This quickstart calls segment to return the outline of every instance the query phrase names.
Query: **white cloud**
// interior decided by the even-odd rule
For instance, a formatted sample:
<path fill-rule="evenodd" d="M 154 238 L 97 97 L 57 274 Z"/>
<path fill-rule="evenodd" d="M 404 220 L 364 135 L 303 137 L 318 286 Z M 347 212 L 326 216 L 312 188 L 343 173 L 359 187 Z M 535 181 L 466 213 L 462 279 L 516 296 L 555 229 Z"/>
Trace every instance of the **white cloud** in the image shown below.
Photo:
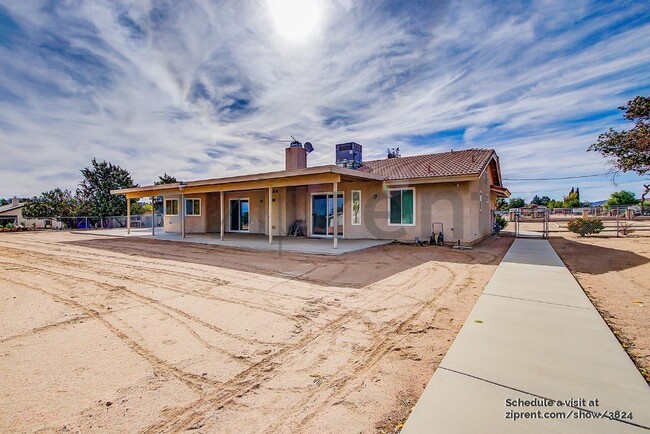
<path fill-rule="evenodd" d="M 307 44 L 295 44 L 278 34 L 266 1 L 180 2 L 155 0 L 125 3 L 75 2 L 47 7 L 36 2 L 17 2 L 5 7 L 22 29 L 10 45 L 0 45 L 0 65 L 6 73 L 0 75 L 0 196 L 33 195 L 56 186 L 74 189 L 79 170 L 97 156 L 129 169 L 137 182 L 147 184 L 165 171 L 185 180 L 280 169 L 284 144 L 275 141 L 293 135 L 317 145 L 310 164 L 332 164 L 335 143 L 353 140 L 363 144 L 365 158 L 382 157 L 386 147 L 400 146 L 403 155 L 465 147 L 494 147 L 500 155 L 505 177 L 517 178 L 533 171 L 547 177 L 592 174 L 603 158 L 584 150 L 609 126 L 623 126 L 620 115 L 610 112 L 638 93 L 647 92 L 647 72 L 650 65 L 650 26 L 643 6 L 620 3 L 611 7 L 587 2 L 541 2 L 525 7 L 502 9 L 499 4 L 455 2 L 417 11 L 416 3 L 400 6 L 378 5 L 373 2 L 314 2 L 324 11 L 317 31 Z M 582 182 L 592 200 L 599 199 L 613 188 L 606 178 Z M 513 188 L 555 190 L 558 183 L 549 182 Z M 451 138 L 440 133 L 452 130 L 465 131 Z M 5 88 L 17 97 L 12 100 L 2 93 Z"/>

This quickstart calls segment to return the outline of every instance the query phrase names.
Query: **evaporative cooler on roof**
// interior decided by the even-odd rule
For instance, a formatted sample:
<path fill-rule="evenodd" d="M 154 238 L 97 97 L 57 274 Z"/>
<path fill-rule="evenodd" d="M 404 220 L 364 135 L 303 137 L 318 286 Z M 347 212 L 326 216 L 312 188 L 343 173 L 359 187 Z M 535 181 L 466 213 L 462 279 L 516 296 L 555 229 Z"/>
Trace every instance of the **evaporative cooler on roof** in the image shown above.
<path fill-rule="evenodd" d="M 362 146 L 355 142 L 347 142 L 349 143 L 337 144 L 336 147 L 336 165 L 347 168 L 356 169 L 360 167 L 362 163 Z"/>

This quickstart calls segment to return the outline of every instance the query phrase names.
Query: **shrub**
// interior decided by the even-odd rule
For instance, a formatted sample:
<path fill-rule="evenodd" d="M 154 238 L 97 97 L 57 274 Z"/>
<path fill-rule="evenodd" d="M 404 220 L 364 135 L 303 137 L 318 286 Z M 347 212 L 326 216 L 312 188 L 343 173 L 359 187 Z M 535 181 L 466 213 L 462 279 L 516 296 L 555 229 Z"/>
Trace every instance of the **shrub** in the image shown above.
<path fill-rule="evenodd" d="M 573 220 L 568 223 L 568 228 L 570 231 L 583 236 L 600 233 L 604 229 L 604 225 L 602 220 L 594 218 L 578 218 L 580 219 Z"/>
<path fill-rule="evenodd" d="M 497 215 L 496 217 L 495 215 L 495 223 L 498 227 L 500 231 L 501 230 L 505 228 L 508 224 L 508 222 L 506 218 L 501 215 Z"/>
<path fill-rule="evenodd" d="M 6 223 L 8 224 L 4 227 L 9 230 L 13 230 L 14 229 L 14 225 L 11 223 Z"/>

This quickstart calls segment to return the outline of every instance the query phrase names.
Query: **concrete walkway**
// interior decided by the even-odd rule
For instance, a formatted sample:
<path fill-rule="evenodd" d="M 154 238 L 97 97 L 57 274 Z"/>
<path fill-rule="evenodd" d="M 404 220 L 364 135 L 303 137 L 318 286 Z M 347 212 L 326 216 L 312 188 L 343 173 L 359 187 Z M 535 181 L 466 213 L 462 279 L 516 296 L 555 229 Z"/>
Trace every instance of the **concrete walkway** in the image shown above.
<path fill-rule="evenodd" d="M 546 240 L 517 239 L 504 258 L 466 321 L 462 329 L 430 381 L 403 429 L 402 434 L 429 433 L 645 433 L 650 432 L 650 388 L 575 280 Z M 619 413 L 618 420 L 594 419 L 600 412 L 631 412 L 632 419 Z M 518 420 L 505 418 L 508 411 L 536 413 L 525 418 L 521 413 Z M 538 400 L 517 406 L 506 406 L 506 399 Z M 566 419 L 538 418 L 548 412 L 566 415 Z M 558 400 L 565 401 L 574 399 L 561 407 L 556 406 Z M 553 406 L 543 403 L 543 399 L 555 400 Z"/>

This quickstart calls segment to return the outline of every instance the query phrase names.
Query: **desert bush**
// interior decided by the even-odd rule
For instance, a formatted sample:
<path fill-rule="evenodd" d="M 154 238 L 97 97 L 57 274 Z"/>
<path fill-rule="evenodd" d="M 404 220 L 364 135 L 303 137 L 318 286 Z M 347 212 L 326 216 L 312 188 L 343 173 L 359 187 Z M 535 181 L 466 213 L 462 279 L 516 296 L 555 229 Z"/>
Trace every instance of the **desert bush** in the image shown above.
<path fill-rule="evenodd" d="M 634 232 L 634 224 L 630 223 L 622 223 L 624 224 L 620 225 L 619 231 L 625 236 L 630 234 Z"/>
<path fill-rule="evenodd" d="M 499 231 L 503 229 L 507 226 L 508 222 L 506 218 L 500 215 L 496 215 L 498 216 L 495 216 L 495 223 L 497 226 L 499 230 Z"/>
<path fill-rule="evenodd" d="M 574 220 L 570 221 L 567 226 L 570 231 L 583 236 L 600 233 L 604 229 L 604 225 L 602 220 L 594 218 L 581 218 Z"/>

